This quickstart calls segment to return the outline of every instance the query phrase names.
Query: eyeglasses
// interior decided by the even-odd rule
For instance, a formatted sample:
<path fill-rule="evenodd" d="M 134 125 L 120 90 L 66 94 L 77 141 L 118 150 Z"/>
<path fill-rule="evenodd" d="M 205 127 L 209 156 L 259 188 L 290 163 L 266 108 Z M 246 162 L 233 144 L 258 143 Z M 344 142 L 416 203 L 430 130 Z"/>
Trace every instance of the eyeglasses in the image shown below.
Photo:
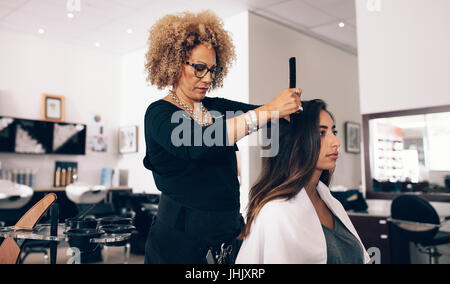
<path fill-rule="evenodd" d="M 189 65 L 193 67 L 194 67 L 194 75 L 198 78 L 204 78 L 207 74 L 209 71 L 212 79 L 215 79 L 220 73 L 223 69 L 222 67 L 214 66 L 212 68 L 208 68 L 206 64 L 200 63 L 202 64 L 198 64 L 187 62 L 185 64 Z"/>

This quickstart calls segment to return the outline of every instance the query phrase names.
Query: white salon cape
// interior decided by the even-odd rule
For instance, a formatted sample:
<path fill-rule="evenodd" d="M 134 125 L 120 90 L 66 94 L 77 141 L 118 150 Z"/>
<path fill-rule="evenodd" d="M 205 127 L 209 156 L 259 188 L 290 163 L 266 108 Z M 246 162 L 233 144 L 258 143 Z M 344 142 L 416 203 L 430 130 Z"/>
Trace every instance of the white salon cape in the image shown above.
<path fill-rule="evenodd" d="M 313 205 L 308 196 L 305 189 L 302 189 L 295 197 L 289 200 L 273 200 L 264 205 L 251 227 L 249 235 L 244 240 L 237 257 L 236 264 L 327 264 L 327 245 L 323 229 L 321 223 Z M 345 210 L 339 201 L 332 196 L 328 187 L 323 183 L 319 181 L 317 188 L 319 194 L 321 198 L 332 212 L 359 241 L 364 252 L 364 256 L 365 264 L 369 262 L 370 258 L 361 241 Z"/>

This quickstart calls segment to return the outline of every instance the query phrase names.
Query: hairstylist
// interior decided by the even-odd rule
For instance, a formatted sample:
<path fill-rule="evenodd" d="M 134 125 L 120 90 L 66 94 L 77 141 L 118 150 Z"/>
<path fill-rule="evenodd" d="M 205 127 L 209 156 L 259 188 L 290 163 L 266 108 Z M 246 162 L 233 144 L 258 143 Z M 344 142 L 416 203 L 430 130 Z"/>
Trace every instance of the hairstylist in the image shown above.
<path fill-rule="evenodd" d="M 224 29 L 222 20 L 209 10 L 198 14 L 186 13 L 164 16 L 150 30 L 146 67 L 149 81 L 159 89 L 169 89 L 167 96 L 153 103 L 148 107 L 145 118 L 146 155 L 144 161 L 145 167 L 152 171 L 156 186 L 162 193 L 157 217 L 152 225 L 147 241 L 145 263 L 234 263 L 240 244 L 236 239 L 244 225 L 240 212 L 239 182 L 237 177 L 236 142 L 250 133 L 265 125 L 271 118 L 271 114 L 276 113 L 280 118 L 287 117 L 301 108 L 300 89 L 286 89 L 276 96 L 268 104 L 261 106 L 250 105 L 221 98 L 210 98 L 206 96 L 208 91 L 221 87 L 235 56 L 234 49 L 230 36 Z M 200 133 L 203 138 L 211 137 L 215 143 L 198 143 L 196 133 Z M 230 117 L 229 112 L 243 112 Z"/>

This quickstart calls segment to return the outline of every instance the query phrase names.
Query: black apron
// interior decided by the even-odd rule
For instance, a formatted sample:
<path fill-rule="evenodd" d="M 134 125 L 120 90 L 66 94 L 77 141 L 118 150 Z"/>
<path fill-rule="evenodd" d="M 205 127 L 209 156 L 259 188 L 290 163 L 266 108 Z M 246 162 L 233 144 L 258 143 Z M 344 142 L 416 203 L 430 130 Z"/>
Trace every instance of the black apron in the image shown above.
<path fill-rule="evenodd" d="M 213 262 L 217 263 L 230 264 L 234 263 L 242 241 L 236 239 L 245 225 L 244 220 L 238 210 L 222 212 L 206 211 L 199 210 L 187 207 L 163 194 L 162 194 L 158 208 L 158 213 L 154 220 L 149 233 L 146 246 L 145 264 L 204 264 Z"/>

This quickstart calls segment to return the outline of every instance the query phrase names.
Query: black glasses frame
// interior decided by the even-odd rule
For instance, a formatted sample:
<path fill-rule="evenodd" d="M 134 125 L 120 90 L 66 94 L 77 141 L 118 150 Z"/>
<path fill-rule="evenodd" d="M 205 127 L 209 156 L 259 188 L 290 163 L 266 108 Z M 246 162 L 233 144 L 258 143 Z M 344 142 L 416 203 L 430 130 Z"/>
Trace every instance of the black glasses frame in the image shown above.
<path fill-rule="evenodd" d="M 208 66 L 207 65 L 203 63 L 199 64 L 187 62 L 184 63 L 193 67 L 194 67 L 194 75 L 198 78 L 204 78 L 208 73 L 208 71 L 211 75 L 211 78 L 216 78 L 217 76 L 223 69 L 222 67 L 214 66 L 212 68 L 208 68 Z M 200 72 L 204 72 L 204 70 L 201 71 L 197 70 L 197 66 L 200 66 L 198 65 L 204 66 L 206 69 L 207 70 L 204 75 L 200 76 L 197 74 Z"/>

